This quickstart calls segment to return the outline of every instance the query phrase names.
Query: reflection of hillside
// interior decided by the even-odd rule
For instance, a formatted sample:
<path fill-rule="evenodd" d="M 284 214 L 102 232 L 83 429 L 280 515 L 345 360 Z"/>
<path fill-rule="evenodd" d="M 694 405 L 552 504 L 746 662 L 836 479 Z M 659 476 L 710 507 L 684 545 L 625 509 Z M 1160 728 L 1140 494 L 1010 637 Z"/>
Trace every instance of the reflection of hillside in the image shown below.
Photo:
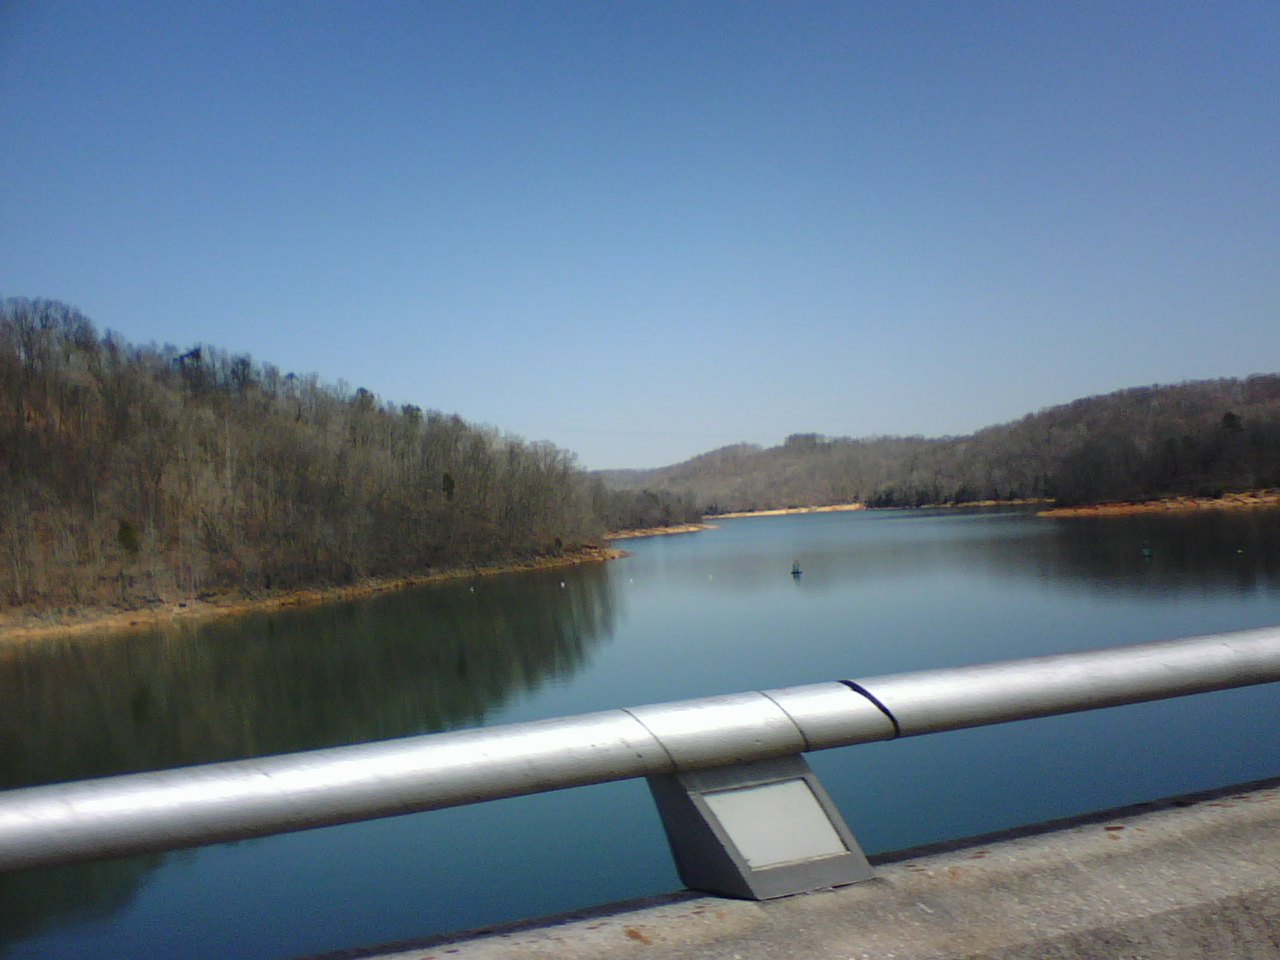
<path fill-rule="evenodd" d="M 953 572 L 969 551 L 984 552 L 990 547 L 1007 554 L 1013 544 L 1035 534 L 1041 522 L 1026 511 L 948 511 L 891 511 L 798 518 L 787 527 L 784 518 L 763 518 L 746 523 L 781 525 L 773 530 L 762 529 L 738 537 L 729 560 L 717 558 L 724 582 L 716 581 L 716 589 L 732 589 L 751 594 L 789 580 L 791 560 L 800 560 L 804 573 L 796 586 L 806 590 L 841 590 L 853 585 L 899 580 L 935 570 Z"/>
<path fill-rule="evenodd" d="M 977 568 L 996 578 L 1049 580 L 1061 587 L 1118 595 L 1155 595 L 1181 589 L 1248 592 L 1260 587 L 1280 585 L 1280 510 L 1243 510 L 1110 518 L 1038 518 L 1025 511 L 873 514 L 856 518 L 828 539 L 827 530 L 797 530 L 793 543 L 783 538 L 738 544 L 737 551 L 715 588 L 753 592 L 779 583 L 794 556 L 801 559 L 805 571 L 799 589 L 829 592 L 929 574 L 951 575 L 965 567 Z"/>
<path fill-rule="evenodd" d="M 895 544 L 888 557 L 877 554 L 881 571 L 893 571 L 910 562 L 918 571 L 935 567 L 953 569 L 958 562 L 980 566 L 988 574 L 1003 579 L 1033 579 L 1051 581 L 1058 587 L 1112 595 L 1153 596 L 1181 590 L 1248 593 L 1260 587 L 1280 585 L 1280 511 L 1260 510 L 1138 517 L 1049 519 L 1026 516 L 992 524 L 980 535 L 931 542 Z"/>
<path fill-rule="evenodd" d="M 1023 561 L 1031 568 L 1022 572 L 1068 579 L 1095 591 L 1116 594 L 1158 594 L 1181 588 L 1247 594 L 1259 588 L 1280 585 L 1280 511 L 1271 510 L 1207 512 L 1196 515 L 1045 520 L 1054 525 L 1053 535 L 1027 544 L 1038 548 Z"/>
<path fill-rule="evenodd" d="M 0 875 L 0 956 L 6 956 L 5 945 L 35 934 L 53 921 L 79 920 L 84 921 L 107 917 L 130 902 L 150 872 L 163 858 L 154 856 L 108 861 L 67 868 L 59 868 Z"/>
<path fill-rule="evenodd" d="M 520 692 L 536 689 L 546 679 L 568 677 L 585 662 L 593 646 L 613 633 L 616 612 L 603 566 L 589 565 L 573 569 L 479 580 L 472 591 L 464 584 L 440 585 L 358 602 L 207 624 L 195 630 L 45 644 L 0 653 L 0 786 L 11 787 L 307 749 L 439 730 L 482 722 L 486 714 Z M 0 950 L 52 923 L 108 915 L 129 902 L 162 856 L 0 876 Z"/>
<path fill-rule="evenodd" d="M 536 689 L 545 678 L 569 676 L 584 661 L 592 645 L 613 632 L 614 613 L 603 568 L 592 565 L 569 571 L 483 579 L 471 591 L 463 584 L 436 586 L 368 600 L 208 624 L 193 631 L 136 635 L 95 642 L 77 640 L 9 650 L 0 655 L 0 786 L 11 787 L 283 752 L 426 732 L 482 722 L 488 712 L 521 691 Z"/>

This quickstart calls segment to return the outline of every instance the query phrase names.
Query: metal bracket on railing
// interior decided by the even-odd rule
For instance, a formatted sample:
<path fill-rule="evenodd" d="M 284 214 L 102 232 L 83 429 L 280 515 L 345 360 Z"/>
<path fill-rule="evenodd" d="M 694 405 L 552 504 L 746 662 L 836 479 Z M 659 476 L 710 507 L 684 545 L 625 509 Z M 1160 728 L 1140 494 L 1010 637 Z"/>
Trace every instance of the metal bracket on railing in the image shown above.
<path fill-rule="evenodd" d="M 869 879 L 873 872 L 839 811 L 802 756 L 802 752 L 856 739 L 861 742 L 894 738 L 893 721 L 863 693 L 839 682 L 632 708 L 628 710 L 670 757 L 675 771 L 650 774 L 648 780 L 681 878 L 689 888 L 750 899 L 766 899 Z"/>
<path fill-rule="evenodd" d="M 870 879 L 874 873 L 858 843 L 825 789 L 802 756 L 795 755 L 772 760 L 648 777 L 648 782 L 662 819 L 681 880 L 689 888 L 748 899 L 767 899 Z"/>

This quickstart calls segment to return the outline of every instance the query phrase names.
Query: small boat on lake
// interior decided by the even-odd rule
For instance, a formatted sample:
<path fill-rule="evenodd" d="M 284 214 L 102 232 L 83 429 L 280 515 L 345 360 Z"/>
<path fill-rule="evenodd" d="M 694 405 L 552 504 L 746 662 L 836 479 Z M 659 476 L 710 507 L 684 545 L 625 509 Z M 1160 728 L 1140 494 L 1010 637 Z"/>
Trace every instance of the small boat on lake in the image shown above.
<path fill-rule="evenodd" d="M 799 561 L 794 561 L 791 570 L 791 575 L 795 578 L 799 578 L 803 572 L 798 562 Z"/>

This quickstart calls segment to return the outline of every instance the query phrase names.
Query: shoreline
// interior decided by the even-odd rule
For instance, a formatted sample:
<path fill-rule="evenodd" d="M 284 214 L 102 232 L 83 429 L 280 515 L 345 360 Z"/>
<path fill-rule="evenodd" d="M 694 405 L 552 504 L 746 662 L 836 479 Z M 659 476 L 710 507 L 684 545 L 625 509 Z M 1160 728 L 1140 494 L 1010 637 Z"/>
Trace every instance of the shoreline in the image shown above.
<path fill-rule="evenodd" d="M 192 624 L 252 613 L 268 612 L 362 598 L 432 583 L 526 571 L 562 568 L 628 557 L 626 550 L 605 546 L 587 547 L 563 556 L 472 567 L 449 568 L 422 574 L 371 579 L 345 586 L 319 586 L 255 596 L 236 590 L 218 592 L 204 599 L 188 599 L 151 607 L 128 609 L 89 607 L 70 615 L 41 615 L 17 611 L 0 614 L 0 646 L 94 634 L 116 634 L 176 624 Z"/>
<path fill-rule="evenodd" d="M 602 539 L 608 542 L 631 539 L 699 532 L 704 530 L 715 529 L 716 525 L 708 522 L 696 522 L 657 527 L 630 529 L 607 533 Z"/>
<path fill-rule="evenodd" d="M 94 634 L 113 634 L 321 604 L 362 598 L 432 583 L 542 569 L 555 569 L 627 557 L 627 550 L 611 546 L 585 548 L 563 556 L 481 566 L 449 568 L 422 574 L 372 579 L 345 586 L 320 586 L 256 595 L 239 590 L 216 591 L 213 595 L 130 609 L 90 607 L 72 613 L 38 614 L 19 610 L 0 613 L 0 646 Z M 1214 497 L 1177 496 L 1147 501 L 1126 501 L 1066 507 L 1053 507 L 1035 512 L 1037 517 L 1054 518 L 1107 517 L 1280 507 L 1280 489 L 1271 488 Z M 606 542 L 690 533 L 716 528 L 714 520 L 868 510 L 864 503 L 842 504 L 743 511 L 710 515 L 702 522 L 610 532 L 602 539 Z M 1021 505 L 1053 501 L 1018 500 L 929 505 L 929 508 Z"/>
<path fill-rule="evenodd" d="M 1051 498 L 1015 498 L 1017 499 L 996 500 L 992 499 L 968 501 L 947 502 L 932 504 L 925 504 L 918 508 L 883 508 L 887 509 L 948 509 L 1022 506 L 1049 504 L 1054 502 Z"/>
<path fill-rule="evenodd" d="M 780 508 L 776 508 L 754 511 L 738 511 L 712 515 L 707 516 L 709 520 L 732 519 L 754 517 L 791 515 L 821 513 L 859 511 L 868 509 L 864 503 L 846 503 L 830 505 Z"/>
<path fill-rule="evenodd" d="M 1249 492 L 1224 494 L 1220 497 L 1199 497 L 1185 496 L 1171 497 L 1148 501 L 1128 501 L 1067 507 L 1058 507 L 1036 512 L 1039 517 L 1075 517 L 1122 516 L 1194 512 L 1204 510 L 1224 510 L 1280 507 L 1280 490 L 1264 489 Z"/>
<path fill-rule="evenodd" d="M 953 509 L 1039 505 L 1053 503 L 1053 499 L 1043 498 L 1019 498 L 1021 499 L 957 501 L 930 503 L 913 506 L 872 507 L 860 502 L 830 505 L 766 509 L 755 511 L 741 511 L 710 515 L 706 519 L 711 520 L 820 513 L 863 511 L 904 511 L 934 509 Z"/>

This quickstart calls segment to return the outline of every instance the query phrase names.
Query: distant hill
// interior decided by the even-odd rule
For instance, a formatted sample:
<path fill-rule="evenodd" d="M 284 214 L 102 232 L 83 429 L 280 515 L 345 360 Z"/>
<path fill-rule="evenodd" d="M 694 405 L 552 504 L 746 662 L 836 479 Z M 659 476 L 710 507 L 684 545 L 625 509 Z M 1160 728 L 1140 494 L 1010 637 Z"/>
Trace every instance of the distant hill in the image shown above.
<path fill-rule="evenodd" d="M 617 490 L 662 492 L 696 502 L 708 513 L 863 501 L 872 506 L 918 506 L 923 504 L 1049 497 L 1065 504 L 1150 498 L 1186 494 L 1205 496 L 1280 485 L 1280 374 L 1264 374 L 1241 379 L 1222 379 L 1132 388 L 1052 407 L 966 436 L 935 438 L 912 437 L 830 438 L 815 434 L 792 434 L 782 445 L 769 448 L 741 444 L 718 449 L 678 464 L 651 470 L 598 472 L 603 484 Z"/>

